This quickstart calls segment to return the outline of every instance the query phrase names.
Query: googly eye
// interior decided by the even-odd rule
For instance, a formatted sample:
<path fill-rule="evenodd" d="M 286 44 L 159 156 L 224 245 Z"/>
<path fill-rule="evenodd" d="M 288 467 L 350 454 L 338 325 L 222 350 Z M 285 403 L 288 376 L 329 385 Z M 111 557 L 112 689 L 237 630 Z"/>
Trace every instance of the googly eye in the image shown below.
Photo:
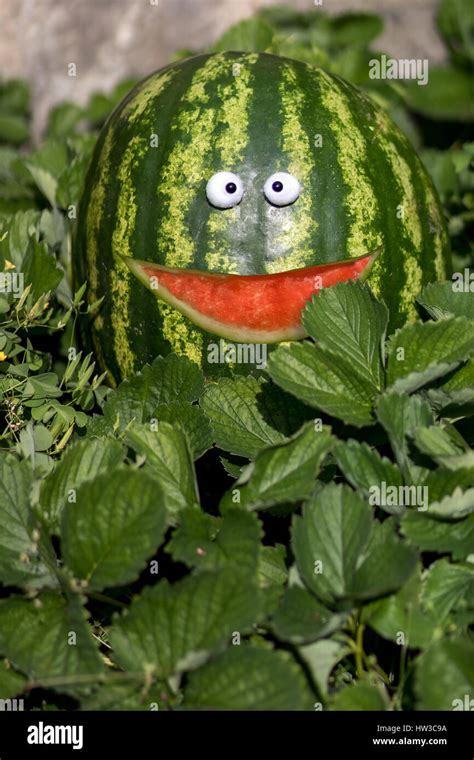
<path fill-rule="evenodd" d="M 297 179 L 291 174 L 284 172 L 277 172 L 269 177 L 266 181 L 264 187 L 264 193 L 268 201 L 275 206 L 286 206 L 296 201 L 299 196 L 301 188 Z"/>
<path fill-rule="evenodd" d="M 241 201 L 243 194 L 243 187 L 242 182 L 238 175 L 224 170 L 213 175 L 209 180 L 206 187 L 206 194 L 210 203 L 217 208 L 224 209 L 232 207 L 236 205 Z"/>

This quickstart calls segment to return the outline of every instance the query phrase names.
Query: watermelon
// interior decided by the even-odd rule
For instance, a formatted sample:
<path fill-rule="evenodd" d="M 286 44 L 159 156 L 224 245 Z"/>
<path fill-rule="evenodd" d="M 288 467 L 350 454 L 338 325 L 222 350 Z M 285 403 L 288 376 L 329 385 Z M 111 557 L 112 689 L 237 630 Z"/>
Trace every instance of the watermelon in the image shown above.
<path fill-rule="evenodd" d="M 413 147 L 385 112 L 367 96 L 341 78 L 305 63 L 267 54 L 224 52 L 187 58 L 158 71 L 136 86 L 110 116 L 96 144 L 79 210 L 73 257 L 75 285 L 87 282 L 86 298 L 90 304 L 103 297 L 101 309 L 83 332 L 113 385 L 159 355 L 174 351 L 186 356 L 211 373 L 207 360 L 209 349 L 222 336 L 230 340 L 282 340 L 302 337 L 297 312 L 319 287 L 307 287 L 314 267 L 328 267 L 329 284 L 361 274 L 344 263 L 347 258 L 362 261 L 371 251 L 381 252 L 371 263 L 368 281 L 377 296 L 384 298 L 390 308 L 392 328 L 416 317 L 415 296 L 427 282 L 446 278 L 449 273 L 449 248 L 443 215 L 435 189 Z M 160 288 L 149 287 L 154 272 Z"/>

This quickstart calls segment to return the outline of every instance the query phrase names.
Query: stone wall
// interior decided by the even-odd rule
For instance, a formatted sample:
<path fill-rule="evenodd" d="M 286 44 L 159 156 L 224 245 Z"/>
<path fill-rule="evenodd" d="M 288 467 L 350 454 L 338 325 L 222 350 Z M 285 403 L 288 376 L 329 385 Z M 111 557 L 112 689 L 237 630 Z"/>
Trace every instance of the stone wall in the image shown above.
<path fill-rule="evenodd" d="M 93 90 L 108 90 L 119 80 L 130 75 L 144 75 L 167 63 L 175 49 L 202 47 L 214 39 L 231 24 L 250 15 L 258 8 L 270 4 L 275 4 L 276 0 L 0 0 L 0 76 L 5 77 L 20 76 L 28 79 L 33 87 L 36 135 L 41 128 L 48 110 L 53 103 L 66 99 L 84 102 Z M 323 0 L 322 10 L 331 13 L 352 10 L 369 10 L 382 14 L 385 19 L 385 32 L 376 45 L 396 57 L 429 57 L 431 63 L 439 62 L 443 55 L 443 49 L 434 27 L 434 15 L 438 0 Z M 286 0 L 286 4 L 305 9 L 314 7 L 313 0 Z M 68 63 L 75 63 L 77 70 L 76 78 L 68 75 Z"/>

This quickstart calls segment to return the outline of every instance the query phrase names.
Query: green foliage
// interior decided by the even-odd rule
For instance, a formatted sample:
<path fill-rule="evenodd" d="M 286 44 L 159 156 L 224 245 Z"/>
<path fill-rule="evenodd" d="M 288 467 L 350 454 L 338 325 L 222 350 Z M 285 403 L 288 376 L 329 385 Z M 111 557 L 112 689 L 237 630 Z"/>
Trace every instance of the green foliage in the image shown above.
<path fill-rule="evenodd" d="M 64 561 L 82 587 L 99 590 L 106 587 L 122 585 L 136 579 L 146 560 L 161 542 L 165 528 L 167 499 L 163 489 L 155 480 L 143 473 L 138 473 L 133 470 L 117 469 L 111 478 L 108 473 L 99 474 L 90 482 L 86 482 L 78 489 L 76 502 L 63 511 L 60 534 Z"/>
<path fill-rule="evenodd" d="M 171 586 L 164 580 L 151 588 L 147 588 L 132 603 L 129 609 L 120 618 L 115 620 L 110 633 L 110 638 L 116 661 L 127 669 L 145 673 L 152 667 L 158 678 L 163 679 L 197 668 L 209 659 L 212 653 L 223 649 L 235 632 L 244 633 L 251 630 L 260 613 L 260 603 L 258 590 L 246 577 L 229 568 L 213 572 L 204 572 L 191 576 Z"/>
<path fill-rule="evenodd" d="M 247 646 L 228 650 L 191 675 L 184 696 L 184 707 L 189 709 L 278 710 L 302 710 L 311 708 L 311 695 L 302 675 L 302 671 L 284 651 L 277 652 L 257 647 Z"/>
<path fill-rule="evenodd" d="M 449 150 L 437 137 L 435 117 L 455 123 L 473 117 L 465 86 L 473 58 L 471 2 L 443 0 L 437 19 L 452 60 L 442 71 L 430 70 L 429 85 L 375 81 L 368 76 L 371 47 L 383 29 L 381 19 L 371 14 L 326 15 L 319 9 L 303 12 L 272 6 L 227 31 L 213 49 L 265 50 L 322 65 L 359 85 L 387 109 L 417 145 L 443 201 L 454 252 L 455 280 L 428 285 L 418 296 L 419 318 L 387 337 L 388 311 L 366 285 L 348 283 L 324 290 L 303 312 L 309 339 L 272 350 L 266 375 L 205 381 L 199 369 L 184 357 L 159 357 L 113 390 L 96 371 L 93 356 L 81 354 L 76 333 L 77 319 L 88 320 L 100 304 L 84 309 L 84 284 L 72 291 L 70 255 L 81 189 L 99 126 L 132 84 L 123 82 L 110 95 L 94 94 L 85 106 L 61 103 L 50 112 L 42 144 L 31 147 L 29 88 L 21 81 L 0 84 L 0 269 L 8 286 L 0 289 L 0 699 L 22 695 L 28 703 L 40 689 L 54 709 L 74 704 L 82 709 L 181 709 L 310 710 L 316 703 L 333 710 L 454 709 L 474 687 L 472 639 L 468 633 L 474 621 L 474 324 L 471 235 L 474 218 L 474 145 L 452 137 Z M 414 112 L 427 117 L 415 127 Z"/>

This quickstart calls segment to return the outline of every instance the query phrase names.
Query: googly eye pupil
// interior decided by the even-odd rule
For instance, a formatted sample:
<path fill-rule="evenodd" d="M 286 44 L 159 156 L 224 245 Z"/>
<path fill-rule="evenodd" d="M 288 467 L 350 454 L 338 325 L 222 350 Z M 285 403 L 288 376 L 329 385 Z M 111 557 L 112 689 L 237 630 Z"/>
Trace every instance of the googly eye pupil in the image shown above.
<path fill-rule="evenodd" d="M 283 183 L 280 181 L 274 181 L 272 185 L 272 189 L 276 192 L 281 192 L 283 189 Z"/>
<path fill-rule="evenodd" d="M 226 192 L 230 194 L 234 194 L 235 193 L 237 189 L 237 185 L 233 182 L 228 182 L 225 187 Z"/>

